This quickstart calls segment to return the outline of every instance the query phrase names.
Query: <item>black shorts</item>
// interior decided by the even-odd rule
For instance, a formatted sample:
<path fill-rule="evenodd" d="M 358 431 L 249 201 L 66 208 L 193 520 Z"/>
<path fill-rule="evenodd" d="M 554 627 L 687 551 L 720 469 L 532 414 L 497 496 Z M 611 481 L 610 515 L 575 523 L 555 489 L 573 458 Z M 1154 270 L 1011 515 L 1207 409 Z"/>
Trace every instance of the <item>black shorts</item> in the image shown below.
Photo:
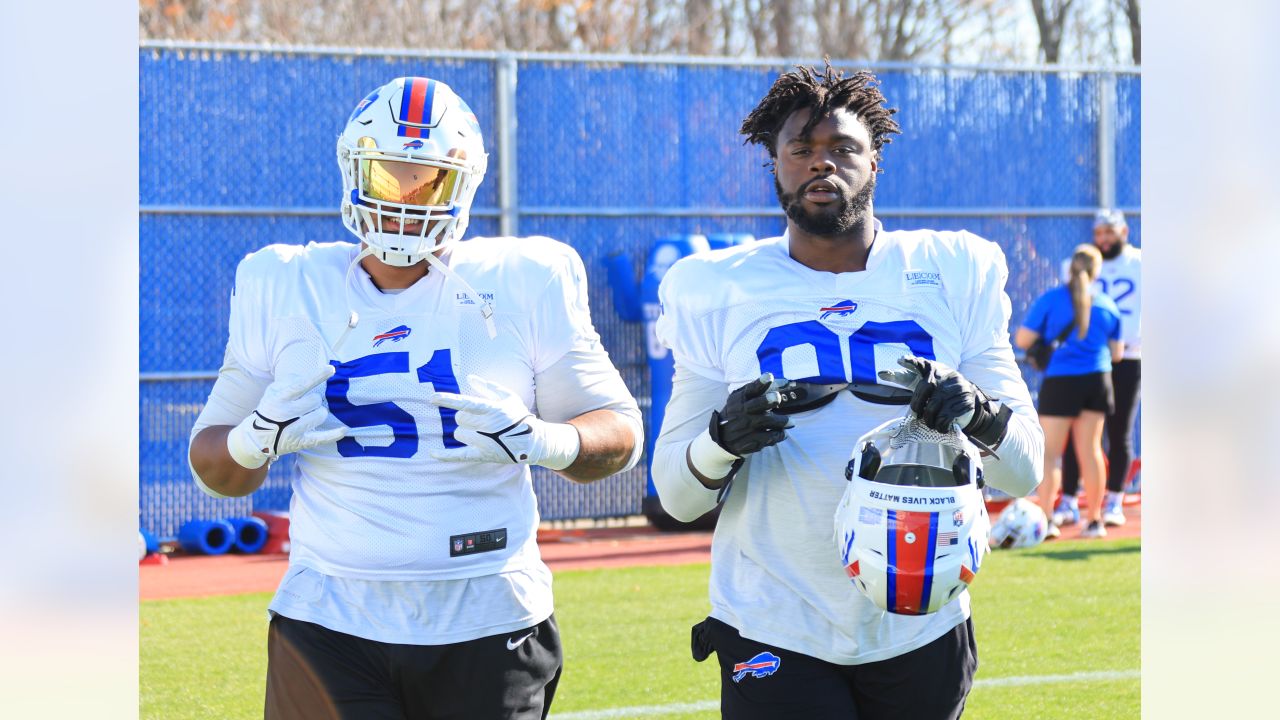
<path fill-rule="evenodd" d="M 978 662 L 971 621 L 966 620 L 932 643 L 891 659 L 852 666 L 839 665 L 741 637 L 735 628 L 711 617 L 693 628 L 694 658 L 705 658 L 710 650 L 716 652 L 721 670 L 721 717 L 726 720 L 954 720 L 961 716 Z"/>
<path fill-rule="evenodd" d="M 1075 417 L 1085 410 L 1098 411 L 1110 416 L 1114 411 L 1114 395 L 1110 371 L 1077 375 L 1052 376 L 1044 378 L 1040 389 L 1037 410 L 1040 415 L 1063 417 Z"/>
<path fill-rule="evenodd" d="M 277 614 L 271 620 L 268 637 L 268 666 L 264 719 L 269 720 L 468 720 L 478 719 L 541 720 L 547 716 L 561 672 L 562 650 L 554 616 L 529 629 L 459 643 L 429 646 L 385 643 L 357 637 Z"/>

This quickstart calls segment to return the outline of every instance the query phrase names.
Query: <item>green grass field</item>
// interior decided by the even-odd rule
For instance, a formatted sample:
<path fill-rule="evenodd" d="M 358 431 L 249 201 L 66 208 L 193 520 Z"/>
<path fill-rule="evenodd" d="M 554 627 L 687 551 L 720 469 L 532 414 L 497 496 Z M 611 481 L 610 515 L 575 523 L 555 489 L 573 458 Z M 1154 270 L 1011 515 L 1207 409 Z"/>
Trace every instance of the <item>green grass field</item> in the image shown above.
<path fill-rule="evenodd" d="M 978 682 L 968 701 L 965 717 L 1005 720 L 1058 718 L 1104 720 L 1140 717 L 1140 540 L 1055 542 L 1028 550 L 998 552 L 989 557 L 973 587 L 973 603 L 980 658 Z M 666 720 L 717 718 L 718 681 L 714 657 L 699 665 L 689 657 L 689 627 L 707 614 L 707 565 L 557 572 L 556 576 L 557 615 L 564 640 L 566 667 L 551 717 L 572 720 L 611 717 L 660 717 Z M 140 613 L 140 717 L 150 720 L 260 717 L 265 667 L 266 593 L 226 597 L 142 602 Z M 619 715 L 620 708 L 649 708 Z"/>

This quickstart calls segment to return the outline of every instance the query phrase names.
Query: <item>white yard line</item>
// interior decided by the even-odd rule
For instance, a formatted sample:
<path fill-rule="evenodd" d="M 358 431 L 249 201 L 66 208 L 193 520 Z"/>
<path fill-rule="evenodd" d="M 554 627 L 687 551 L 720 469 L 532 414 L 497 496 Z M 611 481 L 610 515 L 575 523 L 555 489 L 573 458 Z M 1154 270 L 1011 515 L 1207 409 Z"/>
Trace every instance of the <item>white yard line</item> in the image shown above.
<path fill-rule="evenodd" d="M 550 720 L 609 720 L 621 718 L 647 718 L 682 713 L 716 710 L 719 706 L 718 699 L 695 702 L 652 705 L 552 714 Z M 975 688 L 1037 685 L 1067 682 L 1107 681 L 1137 679 L 1142 675 L 1139 670 L 1122 671 L 1102 671 L 1052 675 L 1017 676 L 997 678 L 982 678 L 975 681 Z"/>

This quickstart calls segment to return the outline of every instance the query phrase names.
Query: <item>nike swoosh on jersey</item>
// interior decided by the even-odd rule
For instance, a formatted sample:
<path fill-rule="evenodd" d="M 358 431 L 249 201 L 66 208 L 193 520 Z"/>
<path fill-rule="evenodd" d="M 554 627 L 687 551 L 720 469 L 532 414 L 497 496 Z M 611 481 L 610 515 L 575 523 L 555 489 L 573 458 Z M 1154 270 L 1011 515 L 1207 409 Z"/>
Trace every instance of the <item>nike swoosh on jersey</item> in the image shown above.
<path fill-rule="evenodd" d="M 517 648 L 527 640 L 535 633 L 530 632 L 513 642 L 509 637 L 506 643 L 507 650 L 514 650 Z"/>

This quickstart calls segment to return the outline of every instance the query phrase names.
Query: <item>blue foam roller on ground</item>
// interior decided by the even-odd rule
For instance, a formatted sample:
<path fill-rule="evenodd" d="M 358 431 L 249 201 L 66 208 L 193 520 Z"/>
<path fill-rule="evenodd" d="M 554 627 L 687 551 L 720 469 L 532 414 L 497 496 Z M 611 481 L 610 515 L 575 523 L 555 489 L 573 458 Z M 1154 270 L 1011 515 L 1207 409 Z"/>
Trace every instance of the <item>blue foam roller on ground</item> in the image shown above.
<path fill-rule="evenodd" d="M 178 540 L 181 547 L 188 552 L 201 553 L 211 555 L 217 555 L 226 553 L 234 543 L 236 535 L 235 529 L 230 522 L 223 520 L 192 520 L 182 525 L 178 534 Z"/>
<path fill-rule="evenodd" d="M 268 535 L 268 528 L 266 522 L 256 517 L 242 517 L 229 520 L 235 531 L 233 544 L 236 551 L 241 553 L 250 554 L 259 552 L 266 542 Z"/>

